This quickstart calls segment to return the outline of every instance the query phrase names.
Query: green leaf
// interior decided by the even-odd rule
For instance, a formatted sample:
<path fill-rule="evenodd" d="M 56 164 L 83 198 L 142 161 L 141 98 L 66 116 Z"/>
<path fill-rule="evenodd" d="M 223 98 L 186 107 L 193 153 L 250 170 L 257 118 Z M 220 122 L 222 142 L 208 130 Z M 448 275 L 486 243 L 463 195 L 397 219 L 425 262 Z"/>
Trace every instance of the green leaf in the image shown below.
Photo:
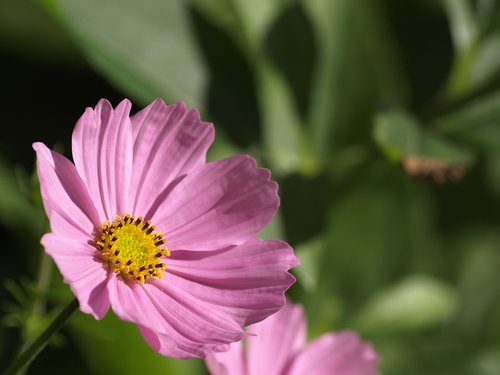
<path fill-rule="evenodd" d="M 235 39 L 239 44 L 242 49 L 250 48 L 250 53 L 254 53 L 260 49 L 263 43 L 263 40 L 269 28 L 277 16 L 291 0 L 255 0 L 250 2 L 245 0 L 193 0 L 194 4 L 207 15 L 216 23 L 225 28 Z"/>
<path fill-rule="evenodd" d="M 471 165 L 474 157 L 472 153 L 449 142 L 437 136 L 424 131 L 418 121 L 408 113 L 401 110 L 396 110 L 380 114 L 375 118 L 374 138 L 390 159 L 397 161 L 404 161 L 405 158 L 422 158 L 433 161 L 436 167 L 446 168 L 453 166 L 467 167 Z"/>
<path fill-rule="evenodd" d="M 498 310 L 498 296 L 500 292 L 500 281 L 498 277 L 498 270 L 500 266 L 500 259 L 498 251 L 500 244 L 497 227 L 468 227 L 454 233 L 447 243 L 451 251 L 459 256 L 458 277 L 458 284 L 461 295 L 461 301 L 454 328 L 458 333 L 471 339 L 480 339 L 493 333 L 496 328 L 496 334 L 500 333 L 500 320 L 495 312 Z"/>
<path fill-rule="evenodd" d="M 51 62 L 77 62 L 79 57 L 78 51 L 74 46 L 64 29 L 47 11 L 34 1 L 30 0 L 5 0 L 0 2 L 0 45 L 3 49 L 12 50 L 36 61 Z"/>
<path fill-rule="evenodd" d="M 315 29 L 318 51 L 312 85 L 308 124 L 310 128 L 313 147 L 320 160 L 327 161 L 333 152 L 352 143 L 359 143 L 369 131 L 371 115 L 378 97 L 381 93 L 387 99 L 400 103 L 405 101 L 408 91 L 406 80 L 401 72 L 397 57 L 393 48 L 394 44 L 387 29 L 384 17 L 377 2 L 342 0 L 308 0 L 302 2 Z"/>
<path fill-rule="evenodd" d="M 194 4 L 216 23 L 225 29 L 233 38 L 246 55 L 254 74 L 258 101 L 262 119 L 263 139 L 265 158 L 276 173 L 283 175 L 296 171 L 302 171 L 306 173 L 314 173 L 316 169 L 316 164 L 314 159 L 310 157 L 305 139 L 303 134 L 302 125 L 289 83 L 285 80 L 284 75 L 272 64 L 265 48 L 265 36 L 276 17 L 288 2 L 288 0 L 258 0 L 250 2 L 243 0 L 195 0 Z"/>
<path fill-rule="evenodd" d="M 456 292 L 452 287 L 441 281 L 425 275 L 413 275 L 407 277 L 396 284 L 383 290 L 373 297 L 353 320 L 354 326 L 362 332 L 390 333 L 420 330 L 438 325 L 449 320 L 457 308 L 458 296 Z"/>
<path fill-rule="evenodd" d="M 450 31 L 455 48 L 459 53 L 471 47 L 477 39 L 479 32 L 476 17 L 468 0 L 442 0 L 444 8 L 448 16 L 450 27 Z"/>
<path fill-rule="evenodd" d="M 95 321 L 91 316 L 80 314 L 71 321 L 71 332 L 92 373 L 97 375 L 114 374 L 132 375 L 143 374 L 191 374 L 202 373 L 202 363 L 198 360 L 185 361 L 162 356 L 152 349 L 145 341 L 141 335 L 137 326 L 120 320 L 110 312 L 102 321 Z"/>
<path fill-rule="evenodd" d="M 259 103 L 262 111 L 263 131 L 263 142 L 267 160 L 269 161 L 271 167 L 279 174 L 285 174 L 298 170 L 303 162 L 307 162 L 307 158 L 301 158 L 304 150 L 301 143 L 301 125 L 297 111 L 294 104 L 291 91 L 289 86 L 284 79 L 282 75 L 267 62 L 261 61 L 261 65 L 257 74 L 257 87 Z"/>
<path fill-rule="evenodd" d="M 385 163 L 376 163 L 361 176 L 356 185 L 349 188 L 346 193 L 339 195 L 331 207 L 324 234 L 325 242 L 320 255 L 318 288 L 308 297 L 310 309 L 313 319 L 317 318 L 323 301 L 333 295 L 340 299 L 345 311 L 344 318 L 349 316 L 379 289 L 392 283 L 395 278 L 403 277 L 406 272 L 417 270 L 433 270 L 440 259 L 439 240 L 436 232 L 432 199 L 430 195 L 429 185 L 416 185 L 398 170 Z"/>
<path fill-rule="evenodd" d="M 284 225 L 282 215 L 280 211 L 279 211 L 272 220 L 258 235 L 261 238 L 266 240 L 271 239 L 281 239 L 285 238 L 284 229 Z"/>
<path fill-rule="evenodd" d="M 300 267 L 296 269 L 298 280 L 303 286 L 305 290 L 309 292 L 313 291 L 318 287 L 320 268 L 321 254 L 325 245 L 324 238 L 318 237 L 298 245 L 294 249 L 297 256 L 301 261 Z"/>
<path fill-rule="evenodd" d="M 500 146 L 500 90 L 484 97 L 479 98 L 467 104 L 462 106 L 456 111 L 438 118 L 434 122 L 435 125 L 434 130 L 440 134 L 445 135 L 450 138 L 473 146 L 479 151 L 489 150 L 492 151 L 498 151 Z"/>
<path fill-rule="evenodd" d="M 500 32 L 488 36 L 482 41 L 478 47 L 476 58 L 471 73 L 471 85 L 475 88 L 483 86 L 500 73 Z"/>
<path fill-rule="evenodd" d="M 142 103 L 147 103 L 156 97 L 161 97 L 168 101 L 185 101 L 190 106 L 201 107 L 204 102 L 204 94 L 207 77 L 205 69 L 197 49 L 188 17 L 188 2 L 180 0 L 147 0 L 138 2 L 133 0 L 54 0 L 59 15 L 70 30 L 92 64 L 119 87 Z"/>
<path fill-rule="evenodd" d="M 12 169 L 4 162 L 0 159 L 0 221 L 8 228 L 19 231 L 24 237 L 27 234 L 33 235 L 34 237 L 40 235 L 45 221 L 44 216 L 40 209 L 34 206 L 30 201 L 30 197 L 24 194 L 17 177 Z M 24 185 L 30 185 L 25 180 Z"/>

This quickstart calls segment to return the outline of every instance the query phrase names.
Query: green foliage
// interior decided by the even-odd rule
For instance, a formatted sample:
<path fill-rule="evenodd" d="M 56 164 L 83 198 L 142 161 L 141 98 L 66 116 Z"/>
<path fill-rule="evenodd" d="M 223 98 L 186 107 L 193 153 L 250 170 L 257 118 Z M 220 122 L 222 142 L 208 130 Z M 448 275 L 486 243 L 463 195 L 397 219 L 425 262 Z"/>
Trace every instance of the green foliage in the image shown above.
<path fill-rule="evenodd" d="M 203 119 L 214 120 L 218 135 L 209 155 L 210 161 L 237 153 L 250 153 L 270 169 L 280 185 L 282 209 L 271 225 L 260 234 L 264 238 L 281 238 L 292 243 L 303 264 L 293 272 L 298 279 L 289 296 L 304 305 L 308 314 L 311 339 L 326 331 L 348 328 L 358 330 L 365 340 L 371 340 L 382 358 L 381 370 L 384 374 L 427 375 L 491 375 L 500 373 L 500 234 L 500 21 L 500 0 L 445 0 L 441 1 L 349 0 L 6 0 L 0 4 L 0 52 L 31 61 L 31 69 L 40 69 L 39 61 L 60 63 L 76 79 L 83 70 L 90 76 L 94 71 L 117 90 L 116 96 L 129 96 L 142 105 L 159 96 L 168 102 L 181 101 L 201 109 Z M 1 280 L 2 316 L 0 327 L 0 364 L 7 361 L 19 343 L 15 331 L 30 339 L 50 318 L 58 304 L 70 298 L 70 291 L 40 256 L 38 241 L 46 226 L 36 181 L 20 166 L 14 156 L 2 153 L 0 161 L 0 222 L 6 238 L 2 271 L 17 282 Z M 111 313 L 101 322 L 80 314 L 72 320 L 64 341 L 60 335 L 53 373 L 64 373 L 67 365 L 97 374 L 178 373 L 205 374 L 202 362 L 167 359 L 150 350 L 135 326 L 120 321 Z M 41 130 L 64 142 L 50 124 L 54 101 L 64 95 L 88 101 L 77 82 L 73 93 L 60 93 L 45 84 L 37 98 L 47 111 L 34 111 L 30 121 L 13 125 Z M 3 89 L 22 103 L 27 89 L 37 90 L 37 79 L 23 85 Z M 11 72 L 22 81 L 26 64 Z M 71 111 L 60 104 L 56 111 Z M 95 84 L 94 95 L 103 87 Z"/>
<path fill-rule="evenodd" d="M 457 293 L 453 288 L 427 276 L 409 275 L 394 286 L 382 290 L 367 302 L 366 306 L 362 308 L 360 314 L 354 318 L 354 326 L 361 332 L 375 332 L 379 334 L 392 334 L 403 331 L 418 331 L 441 324 L 450 319 L 456 310 L 457 302 Z"/>
<path fill-rule="evenodd" d="M 425 157 L 434 159 L 442 162 L 447 165 L 457 165 L 470 166 L 474 156 L 469 152 L 431 134 L 426 133 L 416 119 L 412 118 L 409 114 L 402 111 L 392 111 L 380 115 L 375 119 L 374 134 L 375 139 L 391 160 L 399 161 L 406 157 Z"/>
<path fill-rule="evenodd" d="M 105 75 L 141 103 L 148 103 L 156 97 L 163 97 L 178 101 L 185 101 L 191 106 L 201 107 L 204 101 L 203 96 L 207 78 L 205 69 L 195 46 L 193 32 L 189 25 L 188 12 L 185 0 L 164 1 L 150 0 L 144 2 L 116 0 L 92 1 L 54 1 L 55 12 L 68 27 L 90 61 Z"/>
<path fill-rule="evenodd" d="M 182 361 L 164 357 L 152 350 L 143 339 L 137 326 L 120 320 L 110 312 L 104 319 L 97 324 L 95 320 L 89 316 L 80 315 L 72 321 L 71 332 L 88 364 L 92 374 L 103 375 L 112 373 L 125 374 L 153 373 L 158 374 L 180 374 L 201 373 L 202 363 L 198 360 Z"/>

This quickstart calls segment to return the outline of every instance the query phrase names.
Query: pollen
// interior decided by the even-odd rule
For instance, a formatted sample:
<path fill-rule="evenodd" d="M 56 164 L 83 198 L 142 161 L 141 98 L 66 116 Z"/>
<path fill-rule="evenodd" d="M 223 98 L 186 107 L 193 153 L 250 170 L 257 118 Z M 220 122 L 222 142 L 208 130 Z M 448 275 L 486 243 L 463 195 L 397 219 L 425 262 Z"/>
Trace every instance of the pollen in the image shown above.
<path fill-rule="evenodd" d="M 111 223 L 107 221 L 103 224 L 96 241 L 96 247 L 100 252 L 104 259 L 117 274 L 133 279 L 139 283 L 143 283 L 148 279 L 152 277 L 161 278 L 166 266 L 162 259 L 170 255 L 163 236 L 164 235 L 157 231 L 150 221 L 146 221 L 141 217 L 136 217 L 129 215 L 119 216 Z"/>

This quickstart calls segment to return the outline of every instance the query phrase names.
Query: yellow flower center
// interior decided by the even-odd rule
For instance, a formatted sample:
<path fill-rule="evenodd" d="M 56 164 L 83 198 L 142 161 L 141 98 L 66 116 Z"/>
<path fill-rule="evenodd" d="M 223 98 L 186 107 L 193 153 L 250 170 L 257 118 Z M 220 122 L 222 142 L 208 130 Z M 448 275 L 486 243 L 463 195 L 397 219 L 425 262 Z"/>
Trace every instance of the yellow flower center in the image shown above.
<path fill-rule="evenodd" d="M 163 257 L 171 255 L 168 249 L 165 245 L 165 241 L 161 233 L 155 232 L 155 228 L 150 221 L 146 221 L 141 217 L 135 218 L 134 216 L 126 215 L 123 217 L 118 216 L 111 224 L 107 221 L 103 224 L 96 243 L 97 248 L 116 273 L 133 279 L 140 283 L 142 283 L 151 277 L 161 278 L 166 265 L 161 261 Z"/>

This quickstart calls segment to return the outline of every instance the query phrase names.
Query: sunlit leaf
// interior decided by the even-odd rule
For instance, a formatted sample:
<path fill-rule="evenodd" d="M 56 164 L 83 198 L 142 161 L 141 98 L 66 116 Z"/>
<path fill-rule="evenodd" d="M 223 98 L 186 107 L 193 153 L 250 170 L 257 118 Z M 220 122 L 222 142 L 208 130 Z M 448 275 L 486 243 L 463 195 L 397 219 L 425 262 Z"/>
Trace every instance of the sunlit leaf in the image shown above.
<path fill-rule="evenodd" d="M 354 325 L 362 332 L 392 333 L 402 331 L 417 330 L 435 326 L 448 320 L 456 310 L 458 297 L 457 293 L 452 287 L 441 281 L 424 275 L 413 275 L 408 277 L 396 284 L 378 293 L 360 312 L 353 320 Z"/>
<path fill-rule="evenodd" d="M 491 79 L 500 74 L 500 32 L 498 32 L 489 36 L 483 40 L 478 48 L 476 59 L 472 68 L 471 77 L 471 84 L 475 87 L 480 87 L 488 83 Z"/>
<path fill-rule="evenodd" d="M 470 47 L 475 41 L 478 36 L 478 27 L 476 17 L 473 11 L 473 8 L 468 0 L 442 0 L 443 5 L 449 20 L 451 35 L 456 49 L 460 52 Z"/>
<path fill-rule="evenodd" d="M 71 31 L 91 62 L 114 83 L 142 103 L 147 103 L 157 96 L 169 101 L 185 101 L 190 106 L 201 107 L 204 102 L 204 93 L 206 81 L 206 71 L 199 54 L 188 17 L 188 2 L 180 0 L 146 0 L 141 2 L 130 0 L 54 0 L 59 15 Z"/>
<path fill-rule="evenodd" d="M 287 173 L 298 169 L 304 159 L 301 158 L 303 151 L 301 136 L 301 126 L 298 114 L 293 101 L 290 88 L 284 80 L 282 75 L 271 66 L 264 62 L 262 67 L 258 73 L 257 83 L 263 120 L 263 141 L 267 159 L 269 160 L 271 167 L 275 168 L 278 173 Z"/>
<path fill-rule="evenodd" d="M 436 126 L 434 129 L 438 132 L 448 137 L 473 146 L 479 150 L 485 150 L 498 151 L 500 146 L 500 92 L 496 92 L 487 96 L 475 100 L 463 106 L 451 113 L 438 118 L 434 121 Z"/>

